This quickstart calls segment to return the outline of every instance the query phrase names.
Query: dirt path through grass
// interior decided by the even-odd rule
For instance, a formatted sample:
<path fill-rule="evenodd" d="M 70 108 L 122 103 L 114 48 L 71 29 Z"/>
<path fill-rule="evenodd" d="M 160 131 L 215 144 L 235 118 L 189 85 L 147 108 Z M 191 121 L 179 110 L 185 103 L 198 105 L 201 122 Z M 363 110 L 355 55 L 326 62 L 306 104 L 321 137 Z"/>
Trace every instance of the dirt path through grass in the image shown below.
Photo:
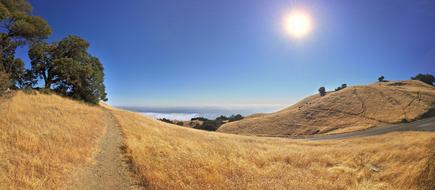
<path fill-rule="evenodd" d="M 126 164 L 125 159 L 122 154 L 121 145 L 122 147 L 122 138 L 121 133 L 116 124 L 115 120 L 109 111 L 107 111 L 106 117 L 108 125 L 105 133 L 100 143 L 98 152 L 94 159 L 95 162 L 86 167 L 82 168 L 78 173 L 76 178 L 67 186 L 67 189 L 82 190 L 113 190 L 136 189 L 142 189 L 134 185 L 137 184 L 131 176 L 128 165 Z"/>

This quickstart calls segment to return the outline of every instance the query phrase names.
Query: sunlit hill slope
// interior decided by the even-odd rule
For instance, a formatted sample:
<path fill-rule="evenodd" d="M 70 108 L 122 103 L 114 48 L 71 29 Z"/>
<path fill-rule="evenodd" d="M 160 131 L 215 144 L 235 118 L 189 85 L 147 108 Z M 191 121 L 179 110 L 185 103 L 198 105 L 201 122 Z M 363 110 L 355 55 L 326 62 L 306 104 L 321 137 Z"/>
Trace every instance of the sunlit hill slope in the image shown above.
<path fill-rule="evenodd" d="M 220 127 L 217 131 L 229 133 L 252 135 L 285 136 L 308 135 L 327 133 L 339 133 L 359 130 L 382 125 L 396 123 L 413 121 L 424 116 L 434 109 L 435 105 L 435 88 L 420 81 L 410 80 L 411 81 L 388 82 L 377 83 L 365 86 L 352 86 L 336 92 L 329 92 L 324 96 L 315 95 L 308 97 L 292 106 L 275 113 L 253 116 L 239 121 L 226 124 Z"/>

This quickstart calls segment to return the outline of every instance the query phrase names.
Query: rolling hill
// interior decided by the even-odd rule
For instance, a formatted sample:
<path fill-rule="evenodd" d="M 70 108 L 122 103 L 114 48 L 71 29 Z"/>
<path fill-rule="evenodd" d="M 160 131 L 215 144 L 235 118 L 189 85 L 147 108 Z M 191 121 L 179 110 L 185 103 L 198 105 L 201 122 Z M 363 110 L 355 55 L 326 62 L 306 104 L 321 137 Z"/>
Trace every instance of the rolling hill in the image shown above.
<path fill-rule="evenodd" d="M 264 114 L 248 117 L 242 120 L 225 124 L 218 129 L 219 132 L 249 135 L 282 136 L 291 136 L 349 132 L 389 124 L 413 121 L 433 113 L 435 105 L 435 88 L 422 82 L 414 80 L 408 81 L 386 82 L 377 83 L 365 86 L 352 86 L 336 92 L 329 92 L 324 96 L 314 95 L 306 98 L 292 106 L 277 112 L 269 114 Z"/>

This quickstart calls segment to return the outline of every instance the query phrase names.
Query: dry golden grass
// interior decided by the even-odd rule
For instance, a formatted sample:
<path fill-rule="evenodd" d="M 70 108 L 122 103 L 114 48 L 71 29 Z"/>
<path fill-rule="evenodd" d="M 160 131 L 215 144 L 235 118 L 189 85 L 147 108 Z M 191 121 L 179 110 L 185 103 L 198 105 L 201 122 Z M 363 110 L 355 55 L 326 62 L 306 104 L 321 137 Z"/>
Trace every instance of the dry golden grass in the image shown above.
<path fill-rule="evenodd" d="M 0 189 L 58 189 L 62 187 L 68 179 L 74 169 L 90 161 L 95 150 L 99 139 L 103 135 L 105 122 L 104 117 L 105 112 L 101 108 L 94 106 L 94 107 L 54 95 L 28 95 L 21 92 L 14 92 L 15 96 L 7 98 L 4 97 L 0 99 Z"/>
<path fill-rule="evenodd" d="M 123 132 L 127 153 L 134 167 L 150 189 L 335 189 L 429 189 L 433 187 L 435 179 L 433 173 L 435 137 L 435 133 L 412 132 L 400 133 L 393 133 L 386 135 L 348 140 L 339 140 L 323 142 L 309 142 L 301 140 L 292 140 L 276 138 L 268 138 L 252 137 L 200 131 L 163 123 L 134 113 L 117 110 L 112 111 Z"/>
<path fill-rule="evenodd" d="M 340 133 L 360 130 L 382 125 L 401 122 L 405 120 L 410 121 L 416 120 L 435 106 L 435 88 L 419 81 L 400 81 L 398 82 L 389 82 L 377 83 L 366 86 L 356 86 L 347 88 L 337 92 L 332 92 L 323 97 L 317 95 L 311 96 L 286 109 L 270 114 L 265 114 L 251 117 L 235 122 L 225 124 L 217 130 L 221 132 L 250 135 L 283 136 L 308 135 L 326 133 Z"/>

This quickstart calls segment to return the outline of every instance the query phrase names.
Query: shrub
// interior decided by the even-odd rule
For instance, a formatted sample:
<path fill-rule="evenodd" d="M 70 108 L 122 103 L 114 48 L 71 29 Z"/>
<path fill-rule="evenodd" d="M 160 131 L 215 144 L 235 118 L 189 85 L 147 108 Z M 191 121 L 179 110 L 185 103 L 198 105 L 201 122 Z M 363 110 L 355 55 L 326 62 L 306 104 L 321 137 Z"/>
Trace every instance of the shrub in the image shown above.
<path fill-rule="evenodd" d="M 427 84 L 434 86 L 435 81 L 435 77 L 433 75 L 429 74 L 419 74 L 414 77 L 411 77 L 412 80 L 419 80 Z"/>
<path fill-rule="evenodd" d="M 326 95 L 326 91 L 325 87 L 320 87 L 318 91 L 319 91 L 320 96 L 325 96 Z"/>
<path fill-rule="evenodd" d="M 28 87 L 24 88 L 21 90 L 26 94 L 28 94 L 35 95 L 36 93 L 32 88 Z"/>
<path fill-rule="evenodd" d="M 45 94 L 51 94 L 52 92 L 52 90 L 47 88 L 42 88 L 38 90 L 40 93 Z"/>
<path fill-rule="evenodd" d="M 168 123 L 172 124 L 174 123 L 170 120 L 165 118 L 160 118 L 162 119 L 158 119 L 158 120 Z"/>
<path fill-rule="evenodd" d="M 197 129 L 205 130 L 210 131 L 216 131 L 222 124 L 222 122 L 217 120 L 208 120 L 206 121 L 202 121 L 204 122 L 200 125 L 195 126 L 194 128 Z"/>
<path fill-rule="evenodd" d="M 8 74 L 2 71 L 0 71 L 0 95 L 6 91 L 11 85 L 11 81 Z"/>
<path fill-rule="evenodd" d="M 384 76 L 380 76 L 378 79 L 379 82 L 385 82 L 385 79 L 384 81 L 385 77 Z"/>

